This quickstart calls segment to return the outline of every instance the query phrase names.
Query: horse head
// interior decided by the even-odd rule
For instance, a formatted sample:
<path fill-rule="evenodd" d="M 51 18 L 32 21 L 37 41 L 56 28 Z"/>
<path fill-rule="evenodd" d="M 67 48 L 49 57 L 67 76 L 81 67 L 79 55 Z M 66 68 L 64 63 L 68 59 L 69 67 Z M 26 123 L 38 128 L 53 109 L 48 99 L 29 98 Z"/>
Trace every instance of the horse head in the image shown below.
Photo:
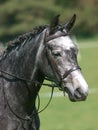
<path fill-rule="evenodd" d="M 49 27 L 44 30 L 44 41 L 39 50 L 43 53 L 39 53 L 40 64 L 40 68 L 41 68 L 44 75 L 56 83 L 59 87 L 59 89 L 67 93 L 70 100 L 73 101 L 81 101 L 85 100 L 88 94 L 88 86 L 84 78 L 80 68 L 78 64 L 77 58 L 78 52 L 78 47 L 70 37 L 68 34 L 74 24 L 76 19 L 76 15 L 72 15 L 74 16 L 65 24 L 64 25 L 60 24 L 59 19 L 59 15 L 57 15 L 52 21 Z M 44 51 L 41 51 L 42 50 Z"/>

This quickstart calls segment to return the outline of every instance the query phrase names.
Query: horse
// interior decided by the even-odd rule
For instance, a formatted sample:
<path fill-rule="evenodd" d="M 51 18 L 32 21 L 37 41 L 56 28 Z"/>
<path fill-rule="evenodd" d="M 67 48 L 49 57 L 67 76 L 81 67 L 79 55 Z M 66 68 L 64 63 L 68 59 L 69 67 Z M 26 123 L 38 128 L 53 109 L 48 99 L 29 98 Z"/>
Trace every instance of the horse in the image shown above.
<path fill-rule="evenodd" d="M 88 95 L 88 85 L 83 75 L 80 67 L 77 60 L 78 51 L 78 47 L 69 35 L 69 32 L 73 26 L 76 20 L 76 13 L 65 24 L 61 24 L 59 20 L 60 15 L 55 16 L 50 23 L 50 25 L 45 25 L 36 27 L 30 32 L 23 34 L 19 36 L 13 40 L 8 42 L 8 45 L 5 49 L 0 56 L 0 130 L 39 130 L 40 126 L 40 121 L 37 108 L 36 109 L 35 101 L 43 83 L 45 78 L 46 78 L 56 84 L 54 86 L 65 93 L 66 92 L 70 101 L 74 102 L 79 101 L 85 101 Z M 49 86 L 52 87 L 52 85 Z"/>

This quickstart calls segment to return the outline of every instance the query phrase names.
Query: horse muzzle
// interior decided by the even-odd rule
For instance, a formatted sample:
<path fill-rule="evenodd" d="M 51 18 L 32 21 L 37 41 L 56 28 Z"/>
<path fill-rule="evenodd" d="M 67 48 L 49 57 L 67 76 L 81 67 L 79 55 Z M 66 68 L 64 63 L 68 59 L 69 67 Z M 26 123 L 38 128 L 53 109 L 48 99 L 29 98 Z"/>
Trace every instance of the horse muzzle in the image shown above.
<path fill-rule="evenodd" d="M 72 91 L 66 87 L 64 87 L 65 92 L 67 93 L 70 100 L 70 101 L 74 102 L 79 101 L 85 101 L 88 95 L 88 92 L 86 92 L 84 93 L 81 88 L 77 88 L 76 90 Z"/>
<path fill-rule="evenodd" d="M 74 71 L 70 71 L 72 72 L 65 78 L 63 80 L 64 91 L 68 94 L 69 99 L 72 101 L 82 101 L 86 100 L 86 99 L 88 95 L 88 85 L 83 76 L 80 70 L 75 69 Z"/>

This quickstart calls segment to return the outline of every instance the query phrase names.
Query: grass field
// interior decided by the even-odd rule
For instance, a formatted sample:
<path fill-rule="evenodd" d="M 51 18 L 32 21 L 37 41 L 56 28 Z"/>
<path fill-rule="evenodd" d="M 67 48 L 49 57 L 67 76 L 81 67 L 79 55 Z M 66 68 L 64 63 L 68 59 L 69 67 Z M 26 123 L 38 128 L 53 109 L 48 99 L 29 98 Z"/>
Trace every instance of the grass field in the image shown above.
<path fill-rule="evenodd" d="M 84 76 L 86 79 L 89 85 L 90 91 L 87 101 L 83 102 L 78 102 L 74 103 L 70 102 L 66 96 L 64 97 L 65 96 L 56 97 L 54 96 L 52 101 L 48 108 L 43 112 L 40 114 L 41 126 L 40 130 L 98 130 L 98 89 L 98 39 L 94 41 L 93 40 L 81 41 L 79 43 L 80 53 L 79 63 L 82 69 Z M 44 87 L 43 87 L 40 93 L 41 101 L 41 108 L 44 107 L 45 104 L 47 104 L 49 97 L 44 96 L 44 94 L 50 92 L 51 90 L 50 88 Z M 55 91 L 55 92 L 59 92 L 56 88 Z"/>

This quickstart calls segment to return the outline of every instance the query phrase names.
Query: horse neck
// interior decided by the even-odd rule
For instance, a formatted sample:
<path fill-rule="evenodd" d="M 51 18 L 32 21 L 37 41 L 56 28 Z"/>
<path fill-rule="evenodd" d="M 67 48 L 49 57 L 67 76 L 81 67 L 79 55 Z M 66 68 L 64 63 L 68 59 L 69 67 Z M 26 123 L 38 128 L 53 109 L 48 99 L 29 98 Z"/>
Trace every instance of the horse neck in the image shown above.
<path fill-rule="evenodd" d="M 13 74 L 21 78 L 23 78 L 29 80 L 36 81 L 42 83 L 44 79 L 44 75 L 42 74 L 40 70 L 36 65 L 36 58 L 38 50 L 40 46 L 40 43 L 38 41 L 40 35 L 39 35 L 34 38 L 33 38 L 29 41 L 28 39 L 26 44 L 25 42 L 25 45 L 22 45 L 22 43 L 19 49 L 18 47 L 11 51 L 8 55 L 5 60 L 2 61 L 2 70 L 3 70 L 11 74 Z M 35 99 L 37 94 L 41 86 L 41 85 L 30 83 L 29 82 L 29 87 L 32 92 L 35 101 Z M 37 87 L 34 87 L 35 86 Z"/>

